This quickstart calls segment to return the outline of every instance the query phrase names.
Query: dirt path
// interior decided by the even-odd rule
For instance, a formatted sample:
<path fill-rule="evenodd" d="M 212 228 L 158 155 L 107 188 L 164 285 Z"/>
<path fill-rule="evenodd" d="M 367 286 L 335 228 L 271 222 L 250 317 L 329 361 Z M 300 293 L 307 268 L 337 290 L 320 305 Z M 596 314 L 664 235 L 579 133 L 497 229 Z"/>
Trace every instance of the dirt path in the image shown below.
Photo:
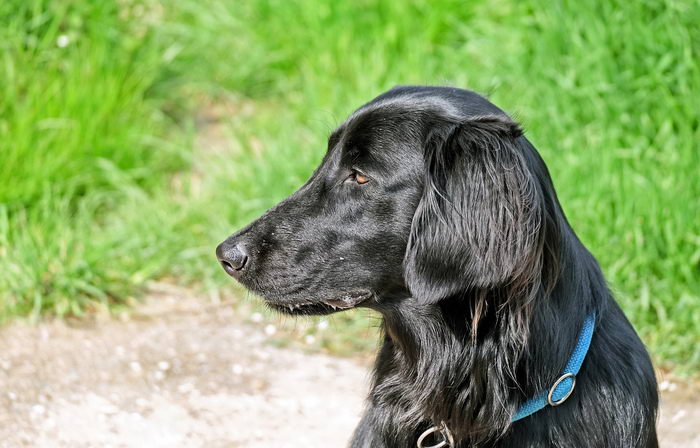
<path fill-rule="evenodd" d="M 155 295 L 128 320 L 103 320 L 93 324 L 80 323 L 72 326 L 62 322 L 47 322 L 35 327 L 18 324 L 0 330 L 0 447 L 340 447 L 344 446 L 360 415 L 367 377 L 367 368 L 354 361 L 272 347 L 267 341 L 272 330 L 264 324 L 245 324 L 230 305 L 216 305 L 171 291 Z M 660 429 L 663 447 L 700 447 L 700 406 L 695 395 L 677 388 L 664 394 Z M 667 383 L 665 389 L 674 389 L 674 383 Z"/>

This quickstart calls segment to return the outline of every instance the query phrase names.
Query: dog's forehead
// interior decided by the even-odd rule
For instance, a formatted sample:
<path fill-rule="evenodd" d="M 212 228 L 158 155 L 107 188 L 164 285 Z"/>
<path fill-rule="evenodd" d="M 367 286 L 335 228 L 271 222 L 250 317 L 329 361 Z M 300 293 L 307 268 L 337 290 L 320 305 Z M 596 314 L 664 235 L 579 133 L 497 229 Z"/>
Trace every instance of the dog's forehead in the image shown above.
<path fill-rule="evenodd" d="M 507 116 L 507 114 L 482 96 L 472 91 L 448 87 L 399 86 L 384 93 L 359 108 L 344 121 L 333 133 L 330 138 L 331 146 L 342 142 L 344 147 L 365 147 L 369 144 L 380 145 L 398 141 L 407 142 L 418 141 L 427 129 L 444 121 L 456 123 L 478 116 L 495 115 Z"/>
<path fill-rule="evenodd" d="M 395 153 L 417 148 L 422 139 L 422 135 L 426 126 L 425 119 L 428 115 L 435 117 L 442 111 L 449 110 L 449 104 L 430 101 L 416 101 L 412 98 L 405 97 L 372 101 L 356 111 L 337 128 L 329 138 L 329 151 L 338 150 L 344 154 L 352 156 L 363 155 L 379 159 L 396 155 Z"/>
<path fill-rule="evenodd" d="M 349 119 L 334 132 L 329 141 L 329 152 L 342 164 L 356 164 L 362 162 L 371 163 L 374 168 L 380 169 L 391 169 L 397 160 L 406 157 L 407 153 L 418 153 L 421 131 L 419 122 L 407 111 L 389 107 L 384 107 L 359 114 Z"/>
<path fill-rule="evenodd" d="M 472 91 L 447 87 L 401 86 L 386 92 L 359 108 L 346 119 L 330 136 L 326 160 L 337 166 L 342 165 L 357 164 L 363 161 L 371 163 L 373 167 L 383 171 L 390 171 L 420 156 L 422 161 L 423 144 L 429 132 L 436 127 L 459 123 L 474 117 L 500 115 L 507 118 L 507 114 L 483 97 Z"/>

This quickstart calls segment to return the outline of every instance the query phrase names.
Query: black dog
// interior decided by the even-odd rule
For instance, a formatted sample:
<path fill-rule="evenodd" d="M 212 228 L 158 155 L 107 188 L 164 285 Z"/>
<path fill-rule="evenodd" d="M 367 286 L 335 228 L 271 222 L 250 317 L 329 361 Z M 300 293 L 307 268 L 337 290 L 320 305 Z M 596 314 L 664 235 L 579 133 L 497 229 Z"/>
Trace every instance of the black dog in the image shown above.
<path fill-rule="evenodd" d="M 361 107 L 331 134 L 325 159 L 303 187 L 217 247 L 217 256 L 225 270 L 275 309 L 288 314 L 325 314 L 358 306 L 371 307 L 383 315 L 384 342 L 376 362 L 367 410 L 350 444 L 354 447 L 412 447 L 424 431 L 433 432 L 422 444 L 443 442 L 459 447 L 657 447 L 655 420 L 658 399 L 654 371 L 645 348 L 612 296 L 597 263 L 571 229 L 558 202 L 547 168 L 518 126 L 503 111 L 473 92 L 450 87 L 397 87 Z M 550 390 L 561 376 L 583 334 L 582 327 L 587 318 L 595 322 L 592 339 L 570 397 L 560 406 L 549 406 L 517 421 L 512 420 L 524 402 Z"/>

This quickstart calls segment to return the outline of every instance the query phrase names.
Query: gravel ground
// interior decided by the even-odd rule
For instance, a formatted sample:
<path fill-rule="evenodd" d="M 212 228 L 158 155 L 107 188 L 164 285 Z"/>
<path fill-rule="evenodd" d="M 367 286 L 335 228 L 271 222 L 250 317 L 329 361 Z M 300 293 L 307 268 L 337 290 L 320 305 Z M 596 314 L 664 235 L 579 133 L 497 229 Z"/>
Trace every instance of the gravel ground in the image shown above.
<path fill-rule="evenodd" d="M 46 321 L 36 326 L 15 324 L 0 330 L 0 447 L 276 447 L 344 447 L 359 417 L 368 379 L 367 366 L 355 361 L 271 346 L 268 342 L 272 332 L 271 325 L 246 323 L 230 304 L 213 304 L 172 289 L 156 292 L 127 319 L 99 319 L 89 322 Z M 700 396 L 694 389 L 675 381 L 662 381 L 663 404 L 660 425 L 661 447 L 700 447 Z"/>

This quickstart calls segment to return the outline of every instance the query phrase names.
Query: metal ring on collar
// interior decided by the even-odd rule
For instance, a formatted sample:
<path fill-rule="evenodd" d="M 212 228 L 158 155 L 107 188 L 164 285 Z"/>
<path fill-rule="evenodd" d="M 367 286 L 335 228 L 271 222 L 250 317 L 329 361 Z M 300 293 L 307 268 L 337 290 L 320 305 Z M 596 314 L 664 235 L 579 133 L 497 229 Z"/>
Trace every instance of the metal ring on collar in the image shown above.
<path fill-rule="evenodd" d="M 447 426 L 444 421 L 438 426 L 434 426 L 428 429 L 422 433 L 418 439 L 417 444 L 417 448 L 435 448 L 454 447 L 454 442 L 453 437 Z M 434 445 L 428 446 L 423 445 L 424 440 L 430 435 L 437 432 L 439 432 L 444 439 L 438 443 Z"/>
<path fill-rule="evenodd" d="M 547 398 L 548 404 L 552 406 L 557 406 L 561 404 L 567 400 L 573 392 L 576 384 L 576 378 L 575 374 L 571 373 L 565 373 L 556 381 L 550 389 Z M 553 401 L 552 397 L 555 390 L 561 383 L 563 381 L 568 378 L 571 378 L 573 382 L 568 392 L 561 399 L 557 401 Z"/>

